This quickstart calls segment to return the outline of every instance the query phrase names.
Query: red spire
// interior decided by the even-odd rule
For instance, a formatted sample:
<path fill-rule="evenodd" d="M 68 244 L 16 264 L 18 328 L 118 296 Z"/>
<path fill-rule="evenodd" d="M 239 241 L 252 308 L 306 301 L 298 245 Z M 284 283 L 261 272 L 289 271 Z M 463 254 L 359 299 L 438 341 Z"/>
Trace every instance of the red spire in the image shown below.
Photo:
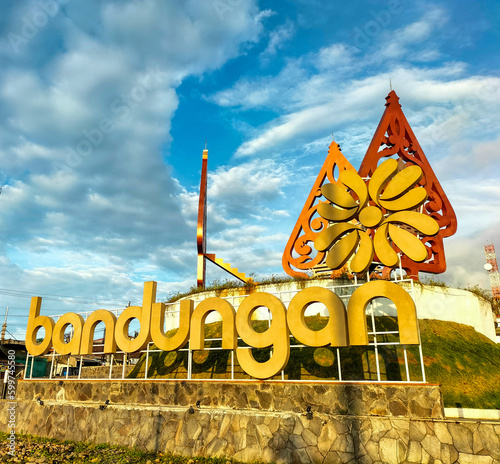
<path fill-rule="evenodd" d="M 413 132 L 399 104 L 399 98 L 393 90 L 386 97 L 387 102 L 385 111 L 358 171 L 361 177 L 371 177 L 378 165 L 381 158 L 392 157 L 407 165 L 417 165 L 421 167 L 426 179 L 421 183 L 429 195 L 422 212 L 434 218 L 440 224 L 440 232 L 434 237 L 421 237 L 421 240 L 428 249 L 429 259 L 423 263 L 415 263 L 403 255 L 402 260 L 402 265 L 410 276 L 418 277 L 418 272 L 441 273 L 446 270 L 446 264 L 442 238 L 452 236 L 457 230 L 457 220 L 453 209 Z"/>

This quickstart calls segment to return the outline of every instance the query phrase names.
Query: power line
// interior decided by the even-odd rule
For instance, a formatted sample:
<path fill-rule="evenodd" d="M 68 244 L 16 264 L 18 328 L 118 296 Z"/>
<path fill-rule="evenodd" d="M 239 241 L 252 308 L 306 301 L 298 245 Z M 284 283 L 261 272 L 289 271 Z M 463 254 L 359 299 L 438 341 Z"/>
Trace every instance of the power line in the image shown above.
<path fill-rule="evenodd" d="M 35 296 L 40 296 L 46 300 L 53 301 L 74 301 L 76 300 L 85 303 L 85 302 L 90 303 L 111 302 L 126 306 L 126 302 L 110 299 L 101 299 L 97 300 L 90 297 L 72 296 L 64 295 L 60 295 L 45 293 L 39 293 Z M 4 295 L 13 297 L 26 298 L 30 299 L 34 296 L 32 292 L 28 292 L 8 289 L 0 289 L 0 295 Z"/>

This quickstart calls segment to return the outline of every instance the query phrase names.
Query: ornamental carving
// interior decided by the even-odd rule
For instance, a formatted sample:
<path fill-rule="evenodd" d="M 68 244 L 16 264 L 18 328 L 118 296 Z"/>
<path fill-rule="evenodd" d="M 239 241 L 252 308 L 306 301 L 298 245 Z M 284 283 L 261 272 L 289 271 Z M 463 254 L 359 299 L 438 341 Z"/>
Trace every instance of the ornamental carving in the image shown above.
<path fill-rule="evenodd" d="M 395 92 L 391 91 L 387 98 L 386 109 L 357 174 L 334 143 L 330 146 L 329 154 L 303 209 L 286 247 L 283 257 L 283 265 L 286 272 L 293 276 L 308 276 L 299 270 L 309 270 L 322 265 L 331 270 L 346 269 L 353 273 L 360 274 L 377 269 L 379 276 L 387 276 L 394 267 L 402 267 L 411 278 L 418 279 L 418 272 L 442 273 L 446 268 L 443 244 L 443 238 L 454 234 L 457 226 L 456 216 L 450 203 L 436 177 L 404 115 Z M 341 166 L 337 179 L 332 175 L 335 165 Z"/>

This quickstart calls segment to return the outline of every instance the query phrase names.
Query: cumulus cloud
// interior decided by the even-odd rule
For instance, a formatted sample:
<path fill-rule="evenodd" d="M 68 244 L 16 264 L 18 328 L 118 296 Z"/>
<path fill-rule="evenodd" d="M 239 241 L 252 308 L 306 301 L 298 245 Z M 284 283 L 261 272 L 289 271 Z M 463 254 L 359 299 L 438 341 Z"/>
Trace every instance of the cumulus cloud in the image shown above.
<path fill-rule="evenodd" d="M 242 0 L 222 21 L 211 2 L 164 2 L 141 0 L 117 3 L 112 1 L 69 2 L 37 32 L 36 40 L 28 40 L 15 50 L 4 40 L 0 52 L 9 58 L 9 66 L 0 70 L 0 114 L 4 122 L 0 131 L 0 170 L 5 186 L 1 197 L 2 251 L 9 254 L 9 262 L 23 262 L 25 269 L 16 269 L 21 281 L 29 280 L 33 289 L 45 287 L 57 293 L 57 280 L 65 280 L 68 292 L 83 285 L 89 294 L 127 295 L 126 287 L 137 289 L 132 279 L 152 278 L 179 281 L 179 275 L 186 275 L 193 269 L 195 228 L 190 213 L 185 215 L 186 192 L 173 177 L 170 167 L 164 162 L 164 153 L 170 142 L 171 121 L 179 104 L 177 89 L 185 78 L 217 69 L 240 52 L 243 47 L 258 40 L 262 32 L 262 18 L 254 0 Z M 5 37 L 12 31 L 22 32 L 23 18 L 30 18 L 39 2 L 19 2 L 5 11 L 10 21 L 2 20 L 0 34 Z"/>

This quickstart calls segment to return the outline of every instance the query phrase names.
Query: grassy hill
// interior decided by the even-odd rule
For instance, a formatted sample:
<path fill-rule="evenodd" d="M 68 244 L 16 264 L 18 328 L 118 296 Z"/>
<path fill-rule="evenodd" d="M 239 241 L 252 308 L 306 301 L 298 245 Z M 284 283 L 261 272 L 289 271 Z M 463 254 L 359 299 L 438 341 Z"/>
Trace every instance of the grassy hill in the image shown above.
<path fill-rule="evenodd" d="M 456 323 L 431 320 L 420 320 L 420 329 L 427 382 L 441 384 L 445 406 L 452 407 L 459 405 L 466 408 L 500 408 L 500 346 L 468 326 Z M 338 380 L 337 350 L 333 348 L 292 348 L 289 362 L 285 370 L 285 379 L 298 380 Z M 359 347 L 339 348 L 343 380 L 376 380 L 375 355 L 373 348 Z M 193 352 L 192 378 L 229 379 L 231 374 L 229 350 L 207 350 Z M 187 351 L 174 352 L 154 352 L 149 355 L 148 378 L 186 378 L 187 366 Z M 379 347 L 379 361 L 382 380 L 407 380 L 402 346 L 389 346 Z M 420 357 L 418 347 L 408 347 L 407 354 L 411 380 L 422 380 Z M 377 330 L 397 330 L 396 320 L 391 317 L 376 317 Z M 205 326 L 205 339 L 221 337 L 221 323 L 212 323 Z M 310 329 L 317 330 L 326 324 L 327 319 L 319 316 L 312 316 L 305 319 Z M 144 355 L 128 377 L 144 377 L 146 359 Z M 269 349 L 253 350 L 254 356 L 261 362 L 269 358 Z M 248 375 L 238 366 L 235 355 L 234 377 L 238 379 L 249 379 Z M 266 331 L 267 321 L 253 321 L 255 331 Z M 395 341 L 395 335 L 385 335 L 378 338 L 379 342 Z M 207 347 L 220 347 L 220 341 L 205 342 Z M 298 344 L 292 337 L 291 345 Z M 371 319 L 367 318 L 370 332 Z"/>

